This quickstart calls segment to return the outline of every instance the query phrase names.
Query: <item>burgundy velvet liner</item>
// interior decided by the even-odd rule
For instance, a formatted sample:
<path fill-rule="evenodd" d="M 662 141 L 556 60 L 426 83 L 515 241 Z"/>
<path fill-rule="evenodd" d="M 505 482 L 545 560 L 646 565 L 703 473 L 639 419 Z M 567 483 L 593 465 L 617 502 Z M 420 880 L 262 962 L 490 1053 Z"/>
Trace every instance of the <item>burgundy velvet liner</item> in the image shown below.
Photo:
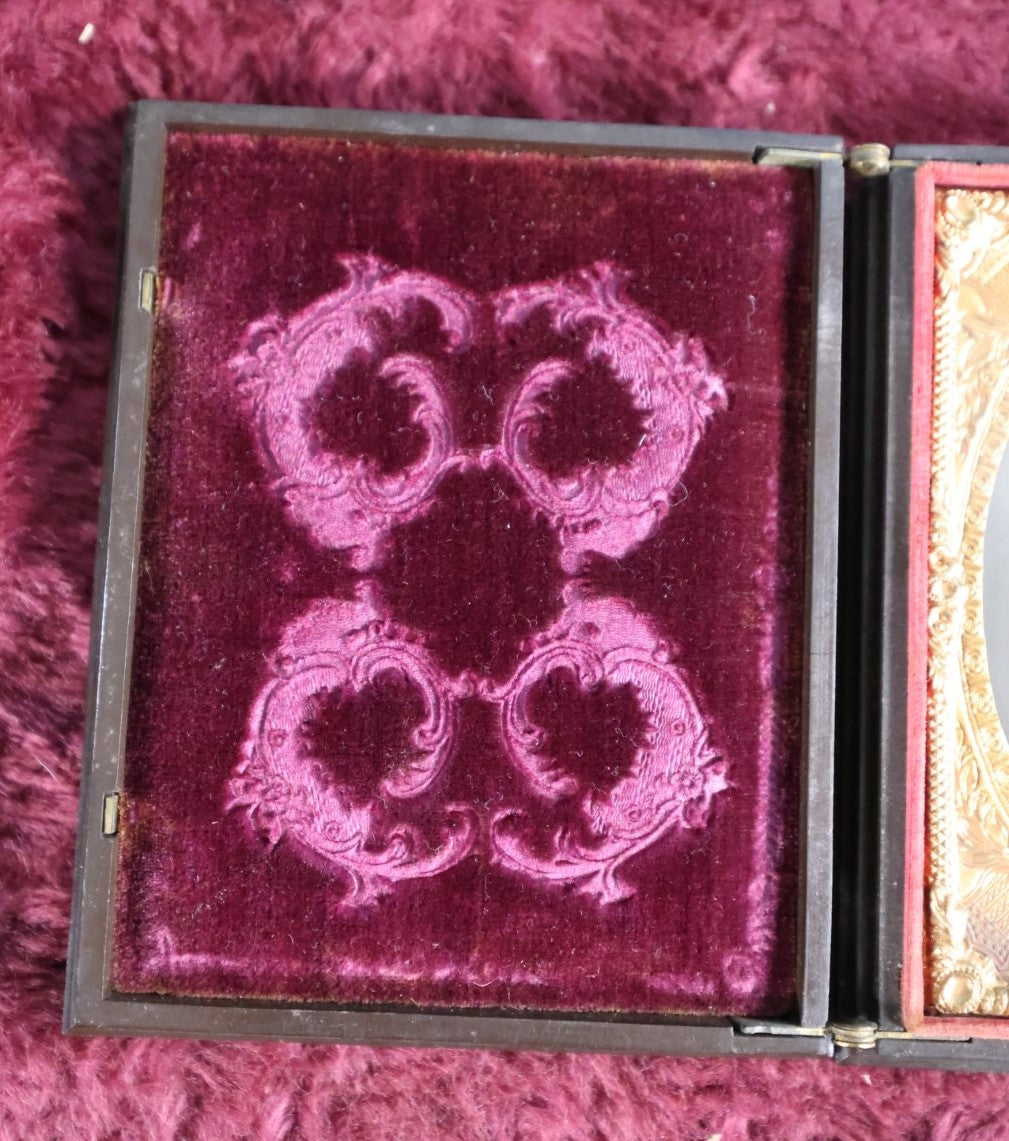
<path fill-rule="evenodd" d="M 166 283 L 157 324 L 127 750 L 113 979 L 122 992 L 518 1008 L 778 1014 L 794 1005 L 799 754 L 813 205 L 809 172 L 740 164 L 458 151 L 335 140 L 175 132 L 169 135 L 159 269 Z M 586 577 L 596 593 L 628 599 L 670 643 L 727 765 L 728 782 L 702 829 L 673 830 L 625 867 L 634 896 L 605 906 L 572 890 L 515 878 L 476 853 L 437 878 L 400 883 L 389 897 L 358 911 L 345 906 L 346 881 L 281 843 L 270 851 L 238 811 L 225 811 L 226 790 L 282 628 L 320 597 L 350 597 L 360 576 L 345 554 L 322 550 L 285 513 L 263 470 L 228 363 L 248 324 L 272 312 L 289 317 L 342 282 L 336 258 L 352 250 L 439 275 L 480 294 L 610 261 L 627 271 L 626 295 L 672 332 L 699 336 L 729 392 L 729 408 L 715 414 L 682 479 L 682 494 L 654 535 L 622 560 L 592 557 Z M 448 476 L 430 515 L 401 528 L 377 580 L 394 616 L 420 630 L 440 663 L 507 676 L 530 632 L 547 626 L 560 610 L 557 540 L 503 471 Z M 557 674 L 534 703 L 553 750 L 607 787 L 641 730 L 639 710 L 619 687 L 584 696 Z M 538 441 L 539 462 L 562 471 L 626 456 L 639 425 L 613 380 L 589 375 L 582 394 L 558 391 Z M 396 759 L 417 716 L 416 692 L 389 684 L 353 700 L 327 702 L 306 732 L 333 751 L 334 772 Z M 415 456 L 408 409 L 361 377 L 320 400 L 315 431 L 322 444 L 394 469 Z M 451 372 L 451 398 L 468 447 L 492 440 L 523 361 L 549 356 L 558 339 L 544 324 L 503 350 L 485 337 Z M 493 708 L 475 697 L 462 702 L 459 746 L 437 798 L 490 805 L 520 797 L 532 815 L 543 811 L 504 759 Z M 429 348 L 437 334 L 420 319 L 401 349 Z"/>

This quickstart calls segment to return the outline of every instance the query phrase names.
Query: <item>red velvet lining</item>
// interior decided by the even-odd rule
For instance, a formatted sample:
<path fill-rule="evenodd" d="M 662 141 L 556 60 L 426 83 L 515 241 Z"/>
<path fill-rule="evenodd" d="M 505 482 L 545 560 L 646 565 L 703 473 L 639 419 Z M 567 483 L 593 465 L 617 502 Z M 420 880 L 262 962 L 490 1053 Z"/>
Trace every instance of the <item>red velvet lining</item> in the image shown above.
<path fill-rule="evenodd" d="M 794 1003 L 799 749 L 813 190 L 808 172 L 737 164 L 454 151 L 329 140 L 174 133 L 169 136 L 159 269 L 168 285 L 157 323 L 127 755 L 113 978 L 119 990 L 181 994 L 593 1010 L 781 1013 Z M 389 351 L 438 356 L 460 446 L 475 456 L 498 440 L 506 405 L 532 363 L 559 356 L 580 364 L 543 402 L 530 454 L 552 477 L 630 461 L 648 424 L 604 366 L 587 351 L 585 329 L 557 330 L 541 314 L 504 334 L 495 327 L 491 299 L 508 286 L 554 280 L 601 263 L 621 270 L 626 303 L 669 334 L 698 337 L 729 398 L 710 418 L 659 527 L 617 558 L 587 551 L 577 564 L 583 593 L 618 601 L 665 642 L 722 759 L 728 785 L 620 868 L 629 894 L 607 903 L 568 884 L 532 881 L 489 859 L 485 830 L 466 857 L 438 876 L 398 881 L 388 895 L 360 907 L 348 902 L 348 878 L 287 839 L 270 848 L 227 799 L 251 718 L 286 630 L 321 600 L 348 599 L 361 589 L 423 644 L 438 669 L 485 686 L 455 700 L 454 752 L 428 794 L 376 807 L 378 823 L 401 821 L 434 844 L 446 804 L 472 809 L 483 823 L 516 805 L 540 855 L 555 825 L 586 833 L 572 797 L 545 802 L 504 754 L 499 707 L 482 695 L 511 676 L 536 638 L 567 613 L 562 593 L 573 572 L 558 531 L 498 459 L 447 473 L 422 516 L 388 526 L 372 565 L 321 545 L 288 512 L 268 473 L 229 363 L 251 323 L 273 314 L 290 319 L 346 280 L 337 259 L 358 251 L 404 271 L 424 270 L 472 297 L 468 349 L 453 354 L 428 304 L 417 305 L 389 335 Z M 583 688 L 559 668 L 534 685 L 528 702 L 552 761 L 606 798 L 648 734 L 639 699 L 623 681 Z M 404 762 L 424 707 L 417 687 L 387 672 L 355 694 L 332 691 L 315 698 L 300 732 L 357 799 Z M 373 471 L 399 471 L 422 454 L 410 393 L 381 386 L 364 357 L 327 380 L 303 427 L 315 448 L 370 459 Z"/>
<path fill-rule="evenodd" d="M 916 173 L 912 409 L 908 592 L 908 692 L 907 731 L 908 741 L 905 858 L 905 930 L 904 967 L 901 978 L 904 1026 L 915 1032 L 920 1026 L 924 1008 L 924 975 L 923 971 L 925 831 L 926 728 L 928 551 L 931 466 L 931 412 L 934 357 L 935 262 L 935 185 L 933 164 L 926 164 Z"/>

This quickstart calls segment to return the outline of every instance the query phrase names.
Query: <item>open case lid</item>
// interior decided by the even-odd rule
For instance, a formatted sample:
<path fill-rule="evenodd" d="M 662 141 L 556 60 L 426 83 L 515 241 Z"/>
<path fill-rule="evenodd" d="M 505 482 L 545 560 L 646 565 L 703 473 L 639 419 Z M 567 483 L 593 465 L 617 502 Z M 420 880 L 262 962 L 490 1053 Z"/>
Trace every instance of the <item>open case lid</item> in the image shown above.
<path fill-rule="evenodd" d="M 843 190 L 842 145 L 839 139 L 744 132 L 162 103 L 142 103 L 131 122 L 127 172 L 118 345 L 113 375 L 97 567 L 87 734 L 65 1020 L 69 1032 L 317 1040 L 708 1054 L 826 1054 L 833 1048 L 827 1035 L 832 851 L 832 783 Z M 795 501 L 801 509 L 801 607 L 794 661 L 802 683 L 795 687 L 794 748 L 797 765 L 794 816 L 794 908 L 784 925 L 794 933 L 794 1003 L 768 1018 L 707 1011 L 615 1013 L 583 1004 L 578 1014 L 556 1002 L 541 1009 L 504 1009 L 497 1005 L 361 998 L 312 1000 L 307 992 L 280 1000 L 262 994 L 175 992 L 166 984 L 142 986 L 145 968 L 116 967 L 116 933 L 133 919 L 117 909 L 117 871 L 124 828 L 136 827 L 138 797 L 126 796 L 130 689 L 138 606 L 145 606 L 142 553 L 145 483 L 153 372 L 160 367 L 154 330 L 189 300 L 162 267 L 166 152 L 170 138 L 183 133 L 190 138 L 333 139 L 424 148 L 424 153 L 536 155 L 665 158 L 742 170 L 759 166 L 806 169 L 809 178 L 808 357 L 801 403 L 808 456 Z M 420 275 L 382 267 L 383 281 L 413 289 Z M 197 225 L 178 238 L 177 251 L 196 249 L 203 237 Z M 274 331 L 259 330 L 245 348 L 254 356 Z M 581 567 L 570 546 L 583 541 L 574 530 L 565 532 L 570 566 Z M 264 447 L 274 461 L 280 453 L 267 427 Z M 374 575 L 374 560 L 362 559 L 356 573 Z M 455 288 L 451 304 L 478 306 Z M 527 303 L 498 292 L 495 305 Z M 263 222 L 284 228 L 265 204 Z M 756 312 L 761 300 L 752 294 L 749 311 Z M 311 530 L 311 509 L 299 522 Z M 130 986 L 116 986 L 115 970 Z M 249 862 L 249 891 L 256 874 Z"/>

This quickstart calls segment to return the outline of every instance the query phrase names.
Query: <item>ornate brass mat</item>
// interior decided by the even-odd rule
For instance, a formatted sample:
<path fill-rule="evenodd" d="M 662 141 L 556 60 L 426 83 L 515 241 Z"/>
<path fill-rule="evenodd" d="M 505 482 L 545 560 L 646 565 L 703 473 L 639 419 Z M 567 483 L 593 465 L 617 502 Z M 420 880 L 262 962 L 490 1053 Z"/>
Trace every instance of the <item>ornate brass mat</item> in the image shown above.
<path fill-rule="evenodd" d="M 1009 1014 L 1009 743 L 995 706 L 986 652 L 982 592 L 985 527 L 996 474 L 1009 436 L 1009 195 L 1001 191 L 937 188 L 935 200 L 935 283 L 934 374 L 932 390 L 928 584 L 927 808 L 928 812 L 926 1007 L 932 1013 L 998 1015 Z"/>

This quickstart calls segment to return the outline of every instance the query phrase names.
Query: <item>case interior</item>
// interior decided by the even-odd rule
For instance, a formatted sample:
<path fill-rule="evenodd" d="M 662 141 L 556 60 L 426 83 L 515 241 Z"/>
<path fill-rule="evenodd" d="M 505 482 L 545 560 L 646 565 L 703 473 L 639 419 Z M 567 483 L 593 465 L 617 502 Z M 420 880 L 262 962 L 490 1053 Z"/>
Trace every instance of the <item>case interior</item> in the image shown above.
<path fill-rule="evenodd" d="M 67 1031 L 707 1054 L 829 1055 L 827 953 L 830 934 L 842 174 L 840 139 L 759 133 L 146 102 L 131 122 L 124 211 L 123 283 L 96 577 L 94 638 L 65 1020 Z"/>

